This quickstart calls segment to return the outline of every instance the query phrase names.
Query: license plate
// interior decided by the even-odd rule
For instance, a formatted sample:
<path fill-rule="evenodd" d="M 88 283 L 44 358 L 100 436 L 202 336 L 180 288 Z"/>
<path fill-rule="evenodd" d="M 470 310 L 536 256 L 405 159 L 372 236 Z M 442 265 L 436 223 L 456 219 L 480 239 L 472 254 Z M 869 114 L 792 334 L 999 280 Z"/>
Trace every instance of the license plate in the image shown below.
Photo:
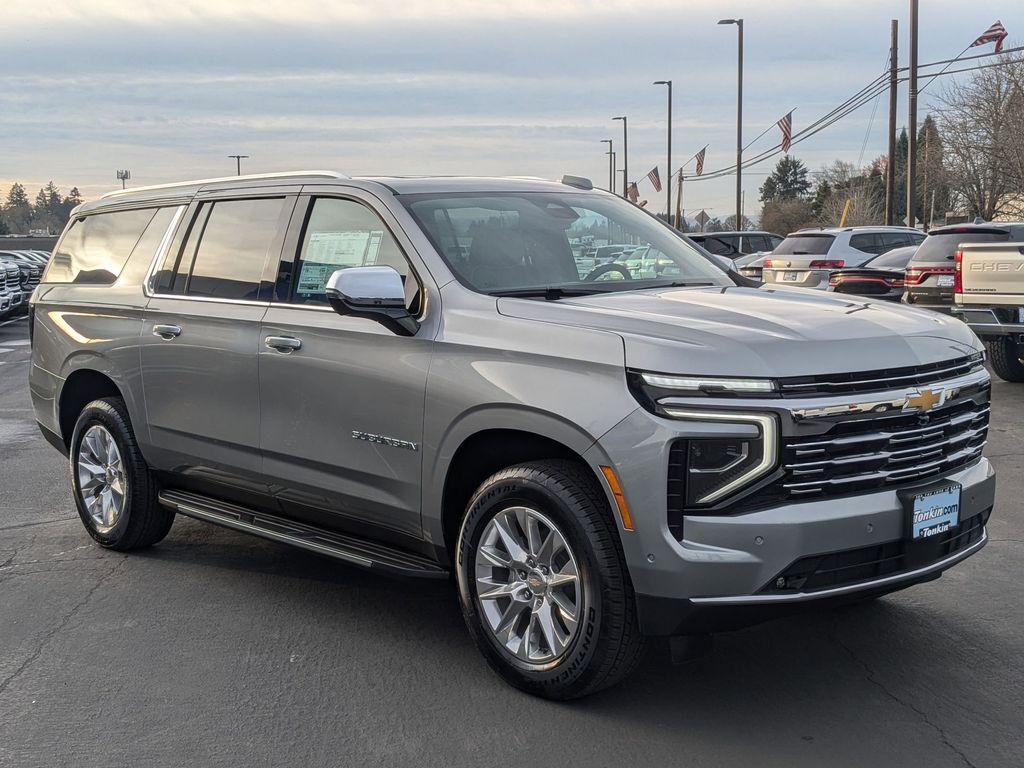
<path fill-rule="evenodd" d="M 798 273 L 793 271 L 785 271 L 782 278 L 784 282 L 785 281 L 794 282 L 798 280 Z"/>
<path fill-rule="evenodd" d="M 941 275 L 937 277 L 937 287 L 954 287 L 954 276 L 950 275 Z"/>
<path fill-rule="evenodd" d="M 948 531 L 958 526 L 962 487 L 958 484 L 952 484 L 914 495 L 909 498 L 910 516 L 910 540 L 922 540 Z"/>

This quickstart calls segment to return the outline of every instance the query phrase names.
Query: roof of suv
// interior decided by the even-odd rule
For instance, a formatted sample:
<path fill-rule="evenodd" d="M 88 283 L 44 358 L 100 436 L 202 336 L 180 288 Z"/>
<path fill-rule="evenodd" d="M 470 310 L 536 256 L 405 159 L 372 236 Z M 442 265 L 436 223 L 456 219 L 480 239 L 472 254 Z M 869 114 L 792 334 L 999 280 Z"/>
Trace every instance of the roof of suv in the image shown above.
<path fill-rule="evenodd" d="M 590 180 L 566 178 L 565 182 L 528 177 L 411 176 L 370 176 L 352 177 L 333 171 L 293 171 L 286 172 L 213 178 L 118 190 L 107 193 L 97 200 L 84 203 L 74 210 L 73 214 L 87 213 L 97 209 L 144 201 L 157 201 L 184 200 L 201 191 L 228 189 L 260 188 L 272 184 L 300 185 L 342 183 L 359 186 L 379 185 L 397 194 L 412 194 L 428 192 L 537 192 L 582 193 L 601 190 L 586 187 Z M 582 182 L 580 187 L 570 181 Z"/>
<path fill-rule="evenodd" d="M 745 230 L 741 231 L 724 231 L 696 233 L 687 233 L 687 236 L 694 239 L 701 238 L 727 236 L 771 236 L 780 237 L 774 233 L 762 230 Z"/>
<path fill-rule="evenodd" d="M 920 230 L 912 227 L 898 226 L 879 226 L 862 226 L 840 227 L 813 228 L 801 229 L 788 234 L 787 237 L 800 236 L 812 236 L 820 234 L 824 234 L 835 235 L 846 232 L 864 233 L 885 232 L 917 232 L 923 234 Z"/>
<path fill-rule="evenodd" d="M 928 234 L 935 235 L 958 234 L 975 230 L 988 231 L 995 229 L 1015 229 L 1024 228 L 1024 222 L 1003 222 L 996 221 L 992 222 L 976 222 L 948 225 L 931 229 Z"/>

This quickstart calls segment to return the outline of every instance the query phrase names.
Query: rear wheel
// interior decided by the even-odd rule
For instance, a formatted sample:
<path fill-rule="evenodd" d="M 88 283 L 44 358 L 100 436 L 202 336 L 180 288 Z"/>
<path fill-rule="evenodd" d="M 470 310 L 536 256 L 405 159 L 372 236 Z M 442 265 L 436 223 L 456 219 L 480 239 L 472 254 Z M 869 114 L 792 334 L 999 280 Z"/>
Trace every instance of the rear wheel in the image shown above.
<path fill-rule="evenodd" d="M 1003 337 L 997 340 L 986 341 L 986 346 L 990 363 L 993 370 L 999 377 L 1009 382 L 1024 382 L 1024 345 L 1008 337 Z"/>
<path fill-rule="evenodd" d="M 92 538 L 106 548 L 123 551 L 145 547 L 156 543 L 164 537 L 173 523 L 174 513 L 157 502 L 157 484 L 137 445 L 124 402 L 118 398 L 105 398 L 88 403 L 79 416 L 72 435 L 70 455 L 74 499 L 81 519 Z"/>
<path fill-rule="evenodd" d="M 553 699 L 568 699 L 586 695 L 615 684 L 631 671 L 639 659 L 643 644 L 636 617 L 635 600 L 617 533 L 601 489 L 586 468 L 565 460 L 523 463 L 494 474 L 483 483 L 471 501 L 459 536 L 457 576 L 463 613 L 472 637 L 492 668 L 508 682 L 529 693 Z"/>

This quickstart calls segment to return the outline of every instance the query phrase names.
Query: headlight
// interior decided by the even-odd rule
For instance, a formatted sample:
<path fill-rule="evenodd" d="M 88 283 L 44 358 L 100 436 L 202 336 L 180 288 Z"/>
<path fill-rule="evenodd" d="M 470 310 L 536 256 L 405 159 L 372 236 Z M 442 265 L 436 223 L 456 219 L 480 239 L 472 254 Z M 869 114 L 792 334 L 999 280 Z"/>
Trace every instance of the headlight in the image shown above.
<path fill-rule="evenodd" d="M 778 432 L 774 418 L 770 415 L 735 412 L 712 412 L 666 407 L 664 413 L 673 418 L 703 422 L 723 422 L 752 425 L 758 434 L 751 436 L 726 436 L 686 438 L 685 477 L 685 498 L 687 507 L 712 504 L 726 497 L 774 469 L 778 455 Z"/>
<path fill-rule="evenodd" d="M 733 378 L 723 377 L 687 376 L 680 376 L 650 373 L 639 374 L 644 383 L 656 388 L 701 393 L 768 394 L 776 391 L 774 381 L 766 379 Z"/>

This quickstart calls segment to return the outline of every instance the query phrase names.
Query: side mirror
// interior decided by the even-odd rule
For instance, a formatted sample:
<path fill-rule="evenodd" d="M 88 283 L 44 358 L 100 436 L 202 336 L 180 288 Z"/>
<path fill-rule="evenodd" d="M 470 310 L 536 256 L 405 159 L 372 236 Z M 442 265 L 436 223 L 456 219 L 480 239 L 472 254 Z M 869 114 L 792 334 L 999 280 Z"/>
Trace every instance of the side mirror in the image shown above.
<path fill-rule="evenodd" d="M 406 309 L 404 284 L 400 275 L 394 268 L 387 266 L 370 266 L 344 269 L 333 272 L 326 282 L 325 293 L 332 307 L 338 314 L 375 320 L 398 335 L 411 336 L 418 332 L 419 324 Z"/>

